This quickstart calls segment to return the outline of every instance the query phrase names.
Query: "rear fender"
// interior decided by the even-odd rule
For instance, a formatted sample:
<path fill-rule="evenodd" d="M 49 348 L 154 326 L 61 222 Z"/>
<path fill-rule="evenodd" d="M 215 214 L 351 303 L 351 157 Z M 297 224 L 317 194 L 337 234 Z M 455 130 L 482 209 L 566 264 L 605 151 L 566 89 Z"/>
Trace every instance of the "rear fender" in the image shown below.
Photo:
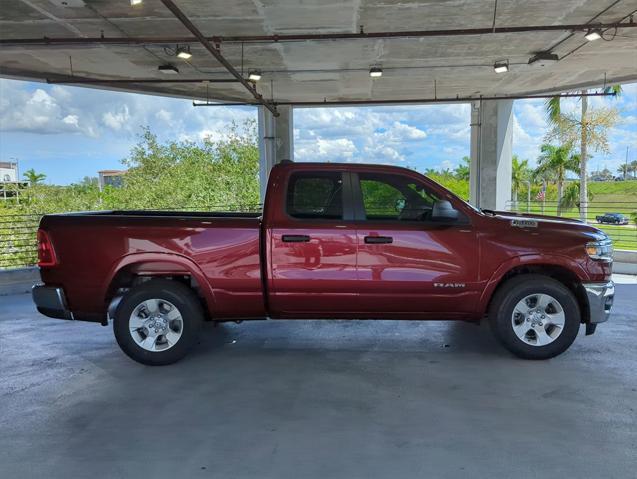
<path fill-rule="evenodd" d="M 108 304 L 113 298 L 112 284 L 119 273 L 126 269 L 130 272 L 142 276 L 153 276 L 186 275 L 191 276 L 197 283 L 210 315 L 214 311 L 215 301 L 211 286 L 200 268 L 190 259 L 180 255 L 168 253 L 134 253 L 120 258 L 111 268 L 102 286 L 104 292 L 104 301 Z M 112 303 L 108 311 L 114 308 Z"/>

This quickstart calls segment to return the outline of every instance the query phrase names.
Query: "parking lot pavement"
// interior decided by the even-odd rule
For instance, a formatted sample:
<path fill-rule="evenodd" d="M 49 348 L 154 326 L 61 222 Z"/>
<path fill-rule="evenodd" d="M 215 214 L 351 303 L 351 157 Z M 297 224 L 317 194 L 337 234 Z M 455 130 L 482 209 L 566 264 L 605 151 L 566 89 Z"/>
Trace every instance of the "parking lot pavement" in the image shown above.
<path fill-rule="evenodd" d="M 182 362 L 168 367 L 146 367 L 132 362 L 119 351 L 109 327 L 49 319 L 35 313 L 28 295 L 0 297 L 0 476 L 8 478 L 41 477 L 55 478 L 118 477 L 318 478 L 529 477 L 633 477 L 637 468 L 637 284 L 619 284 L 613 317 L 589 338 L 581 332 L 572 348 L 560 357 L 542 362 L 524 361 L 512 357 L 495 343 L 486 327 L 462 323 L 367 321 L 267 321 L 206 327 L 196 350 Z"/>

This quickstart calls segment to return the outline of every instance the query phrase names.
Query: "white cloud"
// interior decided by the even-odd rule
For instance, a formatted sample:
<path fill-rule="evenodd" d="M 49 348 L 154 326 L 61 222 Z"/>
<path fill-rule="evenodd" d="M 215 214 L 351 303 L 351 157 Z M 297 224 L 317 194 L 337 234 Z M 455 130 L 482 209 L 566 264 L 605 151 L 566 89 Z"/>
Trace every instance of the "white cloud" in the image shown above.
<path fill-rule="evenodd" d="M 32 105 L 37 105 L 43 108 L 54 108 L 57 106 L 55 100 L 47 93 L 41 89 L 37 89 L 30 98 L 27 102 L 27 104 Z"/>
<path fill-rule="evenodd" d="M 62 119 L 63 123 L 76 126 L 76 127 L 79 126 L 79 119 L 77 115 L 68 115 Z"/>
<path fill-rule="evenodd" d="M 300 161 L 318 161 L 341 162 L 351 161 L 357 152 L 357 148 L 352 140 L 343 138 L 329 139 L 319 138 L 315 141 L 304 143 L 300 148 L 295 149 L 295 158 Z"/>
<path fill-rule="evenodd" d="M 79 114 L 76 110 L 65 105 L 56 94 L 61 91 L 52 89 L 48 92 L 41 88 L 36 88 L 32 90 L 27 90 L 21 87 L 25 83 L 0 79 L 0 130 L 4 131 L 27 132 L 43 134 L 78 133 L 84 133 L 90 136 L 90 130 L 81 124 Z"/>
<path fill-rule="evenodd" d="M 546 128 L 546 117 L 543 104 L 535 102 L 522 102 L 516 109 L 516 113 L 519 120 L 526 128 L 533 129 L 538 129 L 542 130 Z"/>
<path fill-rule="evenodd" d="M 426 132 L 422 130 L 412 126 L 402 123 L 398 122 L 394 122 L 394 124 L 389 128 L 387 138 L 390 141 L 418 140 L 426 138 L 427 136 Z"/>
<path fill-rule="evenodd" d="M 395 148 L 388 146 L 384 146 L 381 144 L 374 143 L 364 147 L 363 151 L 365 156 L 364 157 L 365 161 L 371 163 L 393 164 L 397 163 L 401 163 L 405 161 L 405 156 L 402 154 Z"/>
<path fill-rule="evenodd" d="M 408 158 L 407 150 L 413 151 L 412 155 L 417 155 L 428 138 L 428 132 L 417 121 L 414 111 L 427 109 L 427 107 L 368 107 L 364 108 L 330 108 L 296 109 L 294 119 L 296 127 L 294 131 L 295 141 L 295 158 L 299 161 L 318 161 L 331 154 L 330 161 L 347 161 L 385 163 L 404 163 Z M 326 154 L 325 140 L 338 149 Z"/>
<path fill-rule="evenodd" d="M 169 123 L 172 119 L 172 113 L 162 108 L 155 115 L 156 118 L 165 122 Z"/>
<path fill-rule="evenodd" d="M 120 131 L 123 128 L 127 128 L 131 117 L 129 111 L 128 106 L 125 104 L 121 107 L 119 112 L 114 112 L 108 111 L 102 115 L 102 120 L 105 125 L 114 130 Z"/>

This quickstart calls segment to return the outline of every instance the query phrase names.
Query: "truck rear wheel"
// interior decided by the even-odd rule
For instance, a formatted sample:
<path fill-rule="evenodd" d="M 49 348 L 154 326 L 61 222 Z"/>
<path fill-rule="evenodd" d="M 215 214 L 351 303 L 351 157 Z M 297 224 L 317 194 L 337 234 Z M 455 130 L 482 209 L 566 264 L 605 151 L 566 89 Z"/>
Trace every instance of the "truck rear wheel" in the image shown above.
<path fill-rule="evenodd" d="M 561 283 L 549 277 L 529 274 L 515 277 L 503 285 L 497 292 L 492 302 L 489 313 L 490 324 L 496 338 L 510 351 L 521 358 L 530 359 L 547 359 L 558 355 L 568 349 L 578 334 L 581 318 L 578 304 L 572 292 Z"/>
<path fill-rule="evenodd" d="M 146 365 L 164 365 L 173 363 L 184 357 L 196 341 L 203 317 L 200 301 L 191 289 L 184 285 L 175 281 L 163 279 L 153 279 L 131 289 L 123 298 L 116 310 L 113 325 L 115 337 L 122 350 L 132 359 Z"/>

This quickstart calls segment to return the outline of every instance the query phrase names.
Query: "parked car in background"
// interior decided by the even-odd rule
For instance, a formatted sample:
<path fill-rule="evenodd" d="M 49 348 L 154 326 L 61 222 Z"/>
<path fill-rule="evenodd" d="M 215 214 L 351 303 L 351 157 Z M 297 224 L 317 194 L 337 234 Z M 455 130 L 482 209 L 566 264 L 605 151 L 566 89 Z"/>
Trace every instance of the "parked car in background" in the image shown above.
<path fill-rule="evenodd" d="M 606 213 L 603 215 L 596 216 L 596 221 L 599 223 L 612 224 L 621 225 L 625 225 L 629 224 L 629 218 L 621 213 Z"/>
<path fill-rule="evenodd" d="M 43 284 L 34 287 L 33 297 L 38 310 L 49 317 L 107 323 L 112 320 L 116 339 L 125 353 L 141 363 L 155 365 L 172 363 L 183 357 L 195 342 L 201 323 L 263 319 L 356 319 L 461 320 L 475 322 L 487 318 L 497 339 L 514 354 L 528 359 L 546 359 L 562 353 L 572 344 L 584 323 L 587 335 L 608 318 L 613 301 L 612 244 L 605 232 L 577 220 L 476 209 L 424 175 L 410 170 L 391 166 L 286 162 L 274 167 L 270 173 L 263 213 L 249 214 L 200 212 L 114 211 L 46 215 L 39 228 L 39 263 Z"/>

